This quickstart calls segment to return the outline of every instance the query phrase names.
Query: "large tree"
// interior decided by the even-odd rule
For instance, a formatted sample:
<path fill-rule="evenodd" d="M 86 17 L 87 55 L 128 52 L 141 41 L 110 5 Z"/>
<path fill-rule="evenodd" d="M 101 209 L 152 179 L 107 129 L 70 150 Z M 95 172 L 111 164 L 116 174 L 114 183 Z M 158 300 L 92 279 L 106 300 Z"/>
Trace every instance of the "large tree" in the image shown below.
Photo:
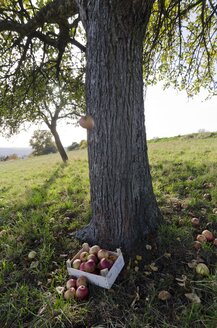
<path fill-rule="evenodd" d="M 94 120 L 94 128 L 88 132 L 88 148 L 91 194 L 92 216 L 90 224 L 77 234 L 79 238 L 93 243 L 97 242 L 106 247 L 114 247 L 121 246 L 129 254 L 142 247 L 145 240 L 156 232 L 161 216 L 153 191 L 148 159 L 144 117 L 143 80 L 154 82 L 158 79 L 164 79 L 180 88 L 186 88 L 190 94 L 198 92 L 201 86 L 207 87 L 211 94 L 215 93 L 214 69 L 217 50 L 216 39 L 216 6 L 212 0 L 90 0 L 12 1 L 4 0 L 1 10 L 0 30 L 2 34 L 2 53 L 1 79 L 8 79 L 7 86 L 12 87 L 27 63 L 37 66 L 55 62 L 57 76 L 66 68 L 64 58 L 73 44 L 86 53 L 86 111 Z M 87 43 L 86 48 L 75 39 L 79 18 L 84 26 Z M 39 58 L 40 50 L 45 54 L 40 62 Z"/>

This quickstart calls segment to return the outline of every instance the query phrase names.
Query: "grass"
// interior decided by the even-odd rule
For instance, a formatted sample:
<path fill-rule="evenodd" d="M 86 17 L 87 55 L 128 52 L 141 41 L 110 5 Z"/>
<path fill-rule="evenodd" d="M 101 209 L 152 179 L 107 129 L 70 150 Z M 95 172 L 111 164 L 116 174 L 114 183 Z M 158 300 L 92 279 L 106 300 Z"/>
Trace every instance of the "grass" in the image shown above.
<path fill-rule="evenodd" d="M 197 253 L 191 246 L 199 232 L 208 227 L 217 236 L 217 175 L 217 133 L 204 133 L 178 137 L 153 140 L 148 143 L 149 155 L 155 193 L 165 221 L 159 229 L 159 240 L 146 250 L 151 253 L 151 262 L 145 262 L 132 259 L 128 266 L 123 270 L 116 283 L 110 291 L 91 286 L 90 295 L 88 302 L 65 301 L 56 291 L 56 287 L 64 284 L 68 278 L 65 263 L 66 259 L 74 254 L 80 247 L 78 241 L 73 238 L 73 232 L 87 224 L 91 215 L 89 193 L 89 184 L 87 155 L 85 150 L 70 152 L 68 165 L 63 165 L 58 155 L 52 155 L 0 163 L 0 327 L 32 327 L 48 328 L 59 327 L 89 327 L 169 328 L 215 328 L 217 320 L 217 250 L 211 245 L 206 245 Z M 195 274 L 194 261 L 204 261 L 210 269 L 210 275 L 204 278 Z M 166 301 L 158 300 L 158 293 L 162 290 L 168 290 L 172 297 Z M 198 217 L 202 225 L 196 229 L 191 226 L 191 217 Z M 188 299 L 185 294 L 197 294 L 201 302 L 197 304 Z M 32 262 L 28 258 L 28 252 L 36 250 L 36 257 Z"/>

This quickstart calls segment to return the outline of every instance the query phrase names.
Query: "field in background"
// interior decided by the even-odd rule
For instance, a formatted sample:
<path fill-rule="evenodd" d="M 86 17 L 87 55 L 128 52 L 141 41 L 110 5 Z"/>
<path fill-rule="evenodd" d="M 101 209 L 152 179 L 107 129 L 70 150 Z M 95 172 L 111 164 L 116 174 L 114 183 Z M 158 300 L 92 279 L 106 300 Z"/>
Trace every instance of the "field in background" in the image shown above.
<path fill-rule="evenodd" d="M 153 259 L 149 262 L 146 260 L 139 262 L 135 259 L 125 268 L 112 289 L 108 291 L 92 286 L 90 301 L 81 303 L 64 301 L 54 288 L 65 283 L 67 276 L 65 261 L 77 251 L 80 246 L 73 236 L 75 231 L 88 223 L 91 216 L 89 193 L 89 186 L 87 154 L 85 150 L 69 152 L 69 164 L 63 165 L 58 154 L 44 156 L 0 163 L 0 319 L 1 327 L 74 327 L 159 328 L 182 328 L 216 328 L 217 317 L 217 248 L 205 244 L 200 252 L 196 252 L 191 246 L 197 234 L 207 227 L 217 236 L 217 133 L 202 133 L 172 138 L 151 140 L 148 144 L 149 156 L 155 193 L 165 221 L 159 230 L 159 238 L 147 250 Z M 194 261 L 204 261 L 210 269 L 210 276 L 205 278 L 195 274 Z M 168 290 L 173 297 L 167 301 L 162 301 L 157 298 L 160 290 Z M 201 225 L 197 230 L 191 226 L 191 217 L 198 217 L 201 221 Z M 38 254 L 33 262 L 28 261 L 28 253 L 34 249 Z M 189 299 L 185 294 L 197 295 L 200 301 L 196 302 Z"/>

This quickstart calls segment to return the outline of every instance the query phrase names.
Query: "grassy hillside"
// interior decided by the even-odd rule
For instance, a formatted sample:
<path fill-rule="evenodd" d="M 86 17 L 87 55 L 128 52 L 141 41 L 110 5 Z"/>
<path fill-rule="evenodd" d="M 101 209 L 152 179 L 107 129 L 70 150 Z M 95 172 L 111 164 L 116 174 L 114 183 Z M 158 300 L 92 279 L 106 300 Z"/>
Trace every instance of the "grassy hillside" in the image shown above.
<path fill-rule="evenodd" d="M 56 291 L 56 287 L 64 285 L 68 277 L 65 263 L 66 259 L 76 253 L 80 246 L 73 236 L 73 232 L 87 224 L 90 217 L 88 166 L 86 150 L 69 152 L 69 164 L 63 165 L 58 154 L 7 162 L 0 162 L 0 321 L 2 327 L 115 327 L 143 328 L 174 327 L 216 328 L 217 317 L 217 248 L 210 243 L 205 243 L 198 252 L 191 246 L 198 233 L 205 229 L 209 229 L 217 236 L 217 133 L 207 134 L 203 133 L 180 137 L 151 140 L 148 145 L 150 162 L 154 188 L 165 222 L 159 229 L 159 238 L 150 245 L 144 245 L 151 261 L 132 259 L 110 291 L 91 286 L 91 294 L 88 302 L 65 301 Z M 196 274 L 195 265 L 202 261 L 209 267 L 210 275 L 206 277 Z M 165 301 L 159 300 L 158 295 L 161 290 L 169 291 L 171 298 Z M 201 225 L 195 229 L 190 221 L 193 217 L 200 218 Z M 31 262 L 27 256 L 31 250 L 36 251 L 36 257 Z"/>

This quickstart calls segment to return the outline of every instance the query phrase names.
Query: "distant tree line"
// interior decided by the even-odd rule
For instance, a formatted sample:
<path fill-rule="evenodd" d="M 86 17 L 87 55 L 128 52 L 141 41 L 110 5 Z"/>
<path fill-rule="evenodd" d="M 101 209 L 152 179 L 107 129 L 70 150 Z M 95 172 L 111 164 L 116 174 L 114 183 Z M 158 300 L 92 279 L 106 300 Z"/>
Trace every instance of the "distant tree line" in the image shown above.
<path fill-rule="evenodd" d="M 33 150 L 32 155 L 34 156 L 47 155 L 45 154 L 55 153 L 58 151 L 54 140 L 51 132 L 46 130 L 38 130 L 33 133 L 32 139 L 31 137 L 30 142 L 30 146 L 31 146 Z M 80 143 L 74 142 L 69 146 L 67 148 L 68 151 L 70 151 L 78 149 L 83 149 L 87 148 L 87 141 L 83 139 Z"/>
<path fill-rule="evenodd" d="M 81 140 L 80 143 L 74 142 L 73 141 L 71 145 L 67 147 L 67 150 L 70 151 L 74 150 L 83 149 L 87 148 L 87 141 L 85 140 Z"/>

